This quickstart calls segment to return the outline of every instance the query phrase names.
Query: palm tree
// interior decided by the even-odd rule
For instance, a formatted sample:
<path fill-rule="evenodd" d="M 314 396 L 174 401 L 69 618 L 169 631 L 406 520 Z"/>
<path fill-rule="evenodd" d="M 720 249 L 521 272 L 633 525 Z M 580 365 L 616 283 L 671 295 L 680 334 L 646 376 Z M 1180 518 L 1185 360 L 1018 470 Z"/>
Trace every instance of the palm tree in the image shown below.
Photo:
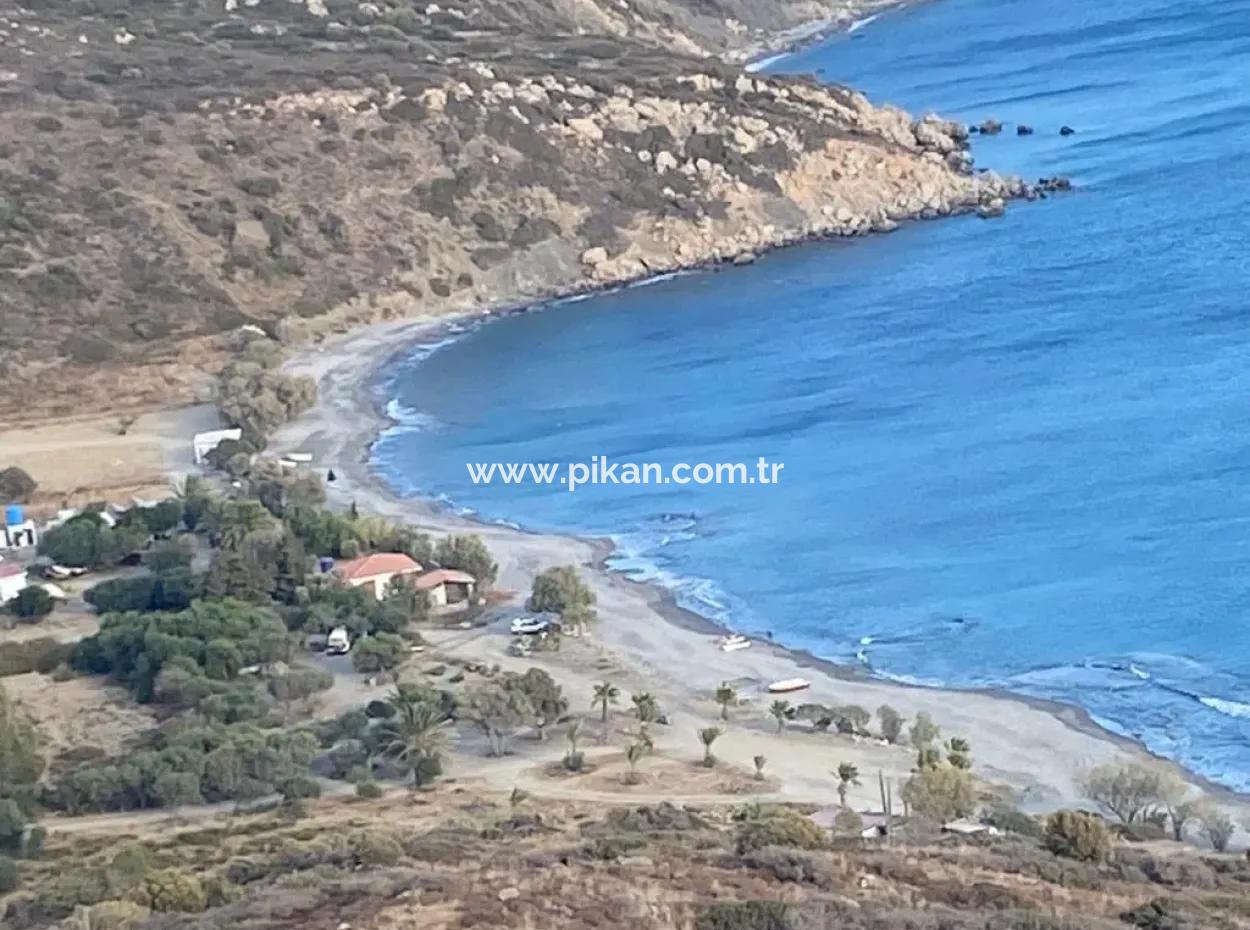
<path fill-rule="evenodd" d="M 381 738 L 382 754 L 397 761 L 412 774 L 415 788 L 421 787 L 430 772 L 439 770 L 448 742 L 447 728 L 450 722 L 439 706 L 397 690 L 388 700 L 395 712 L 392 716 L 380 722 L 378 729 Z"/>
<path fill-rule="evenodd" d="M 770 712 L 777 722 L 778 731 L 779 733 L 784 731 L 787 715 L 791 708 L 790 702 L 784 700 L 775 700 L 770 707 Z"/>
<path fill-rule="evenodd" d="M 626 779 L 628 784 L 636 784 L 638 781 L 637 770 L 637 765 L 647 751 L 647 747 L 642 742 L 634 742 L 627 748 L 626 755 L 627 761 L 629 765 L 629 771 Z"/>
<path fill-rule="evenodd" d="M 654 752 L 654 741 L 646 724 L 639 724 L 634 737 L 635 742 L 642 744 L 648 753 Z"/>
<path fill-rule="evenodd" d="M 715 700 L 721 707 L 721 720 L 728 720 L 728 709 L 730 705 L 736 703 L 737 699 L 736 691 L 726 682 L 722 682 L 715 692 Z"/>
<path fill-rule="evenodd" d="M 610 682 L 606 680 L 595 686 L 592 701 L 592 708 L 601 707 L 601 722 L 607 724 L 609 705 L 615 705 L 620 692 L 618 688 Z"/>
<path fill-rule="evenodd" d="M 565 733 L 567 740 L 569 744 L 570 752 L 577 752 L 581 731 L 582 723 L 580 718 L 572 718 L 567 725 Z"/>
<path fill-rule="evenodd" d="M 632 695 L 631 700 L 634 706 L 635 715 L 641 724 L 653 722 L 659 717 L 659 704 L 654 695 L 649 692 L 643 692 Z"/>
<path fill-rule="evenodd" d="M 712 745 L 722 734 L 722 730 L 718 727 L 707 727 L 699 730 L 698 733 L 699 738 L 704 747 L 703 765 L 707 767 L 713 767 L 715 763 L 715 759 L 711 751 Z"/>
<path fill-rule="evenodd" d="M 840 764 L 836 772 L 839 782 L 837 790 L 840 800 L 840 804 L 844 809 L 847 805 L 846 798 L 848 790 L 851 785 L 860 786 L 858 768 L 853 764 L 844 762 Z"/>
<path fill-rule="evenodd" d="M 764 780 L 764 770 L 767 759 L 763 754 L 753 756 L 753 761 L 755 768 L 755 776 L 757 780 Z"/>

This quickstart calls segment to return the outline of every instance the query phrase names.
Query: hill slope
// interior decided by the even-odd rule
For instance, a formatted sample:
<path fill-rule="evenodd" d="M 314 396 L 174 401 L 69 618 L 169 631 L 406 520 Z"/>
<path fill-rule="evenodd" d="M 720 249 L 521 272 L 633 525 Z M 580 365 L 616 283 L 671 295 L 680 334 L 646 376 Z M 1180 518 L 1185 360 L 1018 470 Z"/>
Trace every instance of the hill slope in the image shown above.
<path fill-rule="evenodd" d="M 875 106 L 850 90 L 751 75 L 723 61 L 758 42 L 764 33 L 854 8 L 818 2 L 722 0 L 399 2 L 252 0 L 48 0 L 31 8 L 8 7 L 0 34 L 0 365 L 28 376 L 6 379 L 0 391 L 0 418 L 11 422 L 39 414 L 163 404 L 190 399 L 220 363 L 222 334 L 254 320 L 289 340 L 348 322 L 496 306 L 734 256 L 808 236 L 887 230 L 901 219 L 969 209 L 1024 191 L 1020 184 L 970 172 L 960 127 Z"/>

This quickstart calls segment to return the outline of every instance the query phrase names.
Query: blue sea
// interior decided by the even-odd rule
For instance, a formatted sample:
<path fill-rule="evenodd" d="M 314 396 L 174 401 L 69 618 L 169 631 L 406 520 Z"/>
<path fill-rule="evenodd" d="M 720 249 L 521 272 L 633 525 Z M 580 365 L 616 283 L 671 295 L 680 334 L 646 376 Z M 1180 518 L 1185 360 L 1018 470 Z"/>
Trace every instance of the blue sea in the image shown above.
<path fill-rule="evenodd" d="M 1079 191 L 1013 207 L 1001 221 L 964 218 L 913 224 L 884 237 L 790 248 L 742 268 L 683 276 L 495 321 L 395 363 L 382 386 L 402 422 L 376 445 L 374 466 L 399 489 L 528 527 L 616 537 L 619 569 L 670 586 L 685 605 L 732 624 L 901 681 L 1003 688 L 1081 705 L 1103 724 L 1228 785 L 1250 790 L 1250 35 L 1250 2 L 939 0 L 888 16 L 770 65 L 863 89 L 872 99 L 976 122 L 992 116 L 1007 124 L 999 137 L 973 137 L 978 164 L 1027 176 L 1070 175 Z M 596 454 L 621 462 L 784 462 L 778 485 L 545 487 L 471 483 L 465 462 L 588 461 Z"/>

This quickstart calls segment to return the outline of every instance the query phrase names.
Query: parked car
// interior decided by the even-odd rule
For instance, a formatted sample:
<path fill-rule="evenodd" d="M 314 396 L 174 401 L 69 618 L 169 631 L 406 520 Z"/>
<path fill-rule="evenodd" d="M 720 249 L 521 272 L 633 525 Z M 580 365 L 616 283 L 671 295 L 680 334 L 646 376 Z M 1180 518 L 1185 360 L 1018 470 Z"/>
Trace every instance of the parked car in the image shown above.
<path fill-rule="evenodd" d="M 518 617 L 512 620 L 510 628 L 511 633 L 515 635 L 535 635 L 546 631 L 550 625 L 548 621 L 542 619 L 529 617 Z"/>
<path fill-rule="evenodd" d="M 327 638 L 325 651 L 327 655 L 342 655 L 348 653 L 351 647 L 351 641 L 347 629 L 343 627 L 337 627 L 330 632 Z"/>

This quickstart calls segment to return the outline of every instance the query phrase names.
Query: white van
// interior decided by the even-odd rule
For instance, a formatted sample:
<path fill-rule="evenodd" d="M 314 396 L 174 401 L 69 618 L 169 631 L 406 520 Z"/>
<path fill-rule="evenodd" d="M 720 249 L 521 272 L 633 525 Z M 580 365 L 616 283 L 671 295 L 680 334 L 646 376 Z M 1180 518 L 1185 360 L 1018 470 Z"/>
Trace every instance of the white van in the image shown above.
<path fill-rule="evenodd" d="M 326 641 L 326 653 L 330 655 L 342 655 L 348 653 L 351 647 L 351 641 L 347 629 L 343 627 L 336 627 L 329 634 Z"/>

